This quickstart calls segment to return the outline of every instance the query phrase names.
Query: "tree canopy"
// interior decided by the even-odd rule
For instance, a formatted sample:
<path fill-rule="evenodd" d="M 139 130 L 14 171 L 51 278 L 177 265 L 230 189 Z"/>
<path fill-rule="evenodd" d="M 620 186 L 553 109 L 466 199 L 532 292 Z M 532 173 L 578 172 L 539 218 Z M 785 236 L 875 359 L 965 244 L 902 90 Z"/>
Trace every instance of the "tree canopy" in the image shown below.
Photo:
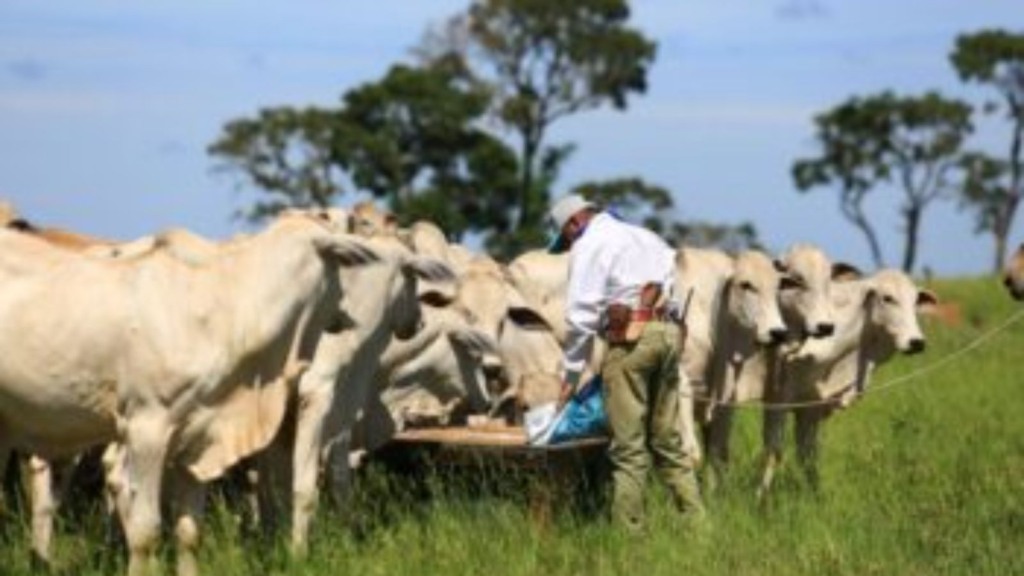
<path fill-rule="evenodd" d="M 226 124 L 220 137 L 208 147 L 208 153 L 218 159 L 215 170 L 236 175 L 242 183 L 251 185 L 264 192 L 270 199 L 260 199 L 251 207 L 237 214 L 248 221 L 259 221 L 290 206 L 328 206 L 333 198 L 342 190 L 344 175 L 331 154 L 336 114 L 332 111 L 313 107 L 301 109 L 280 107 L 262 109 L 255 118 L 234 120 Z"/>
<path fill-rule="evenodd" d="M 930 92 L 920 96 L 899 96 L 887 91 L 872 96 L 852 98 L 815 118 L 816 138 L 822 153 L 817 157 L 799 160 L 793 165 L 792 174 L 798 188 L 803 191 L 822 185 L 839 185 L 841 213 L 867 237 L 876 266 L 882 266 L 884 261 L 874 228 L 864 209 L 864 201 L 870 191 L 881 185 L 890 183 L 904 194 L 900 212 L 905 240 L 902 263 L 903 270 L 912 271 L 915 263 L 921 222 L 926 207 L 949 191 L 951 171 L 958 167 L 961 145 L 971 130 L 971 107 L 966 103 Z"/>
<path fill-rule="evenodd" d="M 990 85 L 1003 99 L 1002 105 L 992 102 L 984 109 L 996 112 L 1002 107 L 1011 124 L 1010 141 L 1006 155 L 1001 159 L 975 154 L 965 166 L 967 170 L 962 197 L 962 205 L 975 212 L 976 231 L 992 233 L 994 241 L 994 270 L 1000 269 L 1006 257 L 1008 239 L 1016 213 L 1024 193 L 1024 34 L 1016 34 L 1002 30 L 984 30 L 958 36 L 950 60 L 962 81 Z"/>
<path fill-rule="evenodd" d="M 534 243 L 542 231 L 553 178 L 571 149 L 545 144 L 549 126 L 568 116 L 607 105 L 619 110 L 626 109 L 630 94 L 643 94 L 647 87 L 647 74 L 655 56 L 655 45 L 639 31 L 627 25 L 630 13 L 626 0 L 579 0 L 571 2 L 553 2 L 546 0 L 479 0 L 470 6 L 465 22 L 468 44 L 466 57 L 473 76 L 489 86 L 494 96 L 492 109 L 497 120 L 517 137 L 520 167 L 514 224 L 516 234 L 490 243 L 492 247 L 508 255 Z"/>

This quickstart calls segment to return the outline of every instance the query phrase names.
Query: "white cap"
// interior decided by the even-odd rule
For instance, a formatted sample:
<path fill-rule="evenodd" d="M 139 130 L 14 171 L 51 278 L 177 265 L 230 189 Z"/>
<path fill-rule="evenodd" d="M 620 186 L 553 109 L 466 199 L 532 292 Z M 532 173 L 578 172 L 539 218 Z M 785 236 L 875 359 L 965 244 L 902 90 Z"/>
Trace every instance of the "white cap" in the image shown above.
<path fill-rule="evenodd" d="M 549 213 L 549 217 L 556 231 L 559 233 L 571 217 L 582 210 L 596 208 L 596 205 L 588 201 L 578 194 L 571 194 L 562 198 L 552 206 Z"/>
<path fill-rule="evenodd" d="M 563 235 L 562 230 L 568 221 L 579 212 L 585 209 L 597 209 L 596 205 L 577 194 L 571 194 L 562 198 L 552 206 L 549 212 L 549 219 L 554 228 L 555 237 L 548 247 L 550 253 L 560 254 L 568 250 L 569 242 Z"/>

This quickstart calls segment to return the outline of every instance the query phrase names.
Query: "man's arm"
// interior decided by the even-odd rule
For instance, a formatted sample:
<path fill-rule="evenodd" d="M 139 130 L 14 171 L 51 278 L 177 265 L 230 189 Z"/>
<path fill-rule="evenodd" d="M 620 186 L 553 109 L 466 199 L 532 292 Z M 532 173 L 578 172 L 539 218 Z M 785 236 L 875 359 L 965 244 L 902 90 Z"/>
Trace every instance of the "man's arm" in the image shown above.
<path fill-rule="evenodd" d="M 604 293 L 607 282 L 608 264 L 601 260 L 599 251 L 594 250 L 582 250 L 579 254 L 574 254 L 570 264 L 570 271 L 566 307 L 566 316 L 567 330 L 564 357 L 563 396 L 567 399 L 575 389 L 590 356 L 594 336 L 600 327 L 601 313 L 605 298 Z"/>

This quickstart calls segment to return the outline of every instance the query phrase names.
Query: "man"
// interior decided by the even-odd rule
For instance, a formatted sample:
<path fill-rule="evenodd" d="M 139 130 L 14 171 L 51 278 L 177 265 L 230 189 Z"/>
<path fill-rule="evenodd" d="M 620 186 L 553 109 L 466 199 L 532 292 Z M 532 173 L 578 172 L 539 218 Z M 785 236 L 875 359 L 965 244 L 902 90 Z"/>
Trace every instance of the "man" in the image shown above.
<path fill-rule="evenodd" d="M 675 253 L 660 237 L 646 229 L 623 222 L 575 194 L 560 199 L 549 212 L 558 235 L 549 250 L 556 253 L 569 250 L 569 277 L 566 312 L 567 330 L 562 398 L 567 399 L 575 390 L 599 329 L 610 345 L 601 367 L 605 403 L 611 436 L 609 451 L 613 483 L 612 517 L 615 522 L 639 531 L 644 525 L 643 491 L 651 460 L 663 481 L 668 485 L 676 505 L 685 515 L 700 519 L 704 514 L 694 473 L 684 453 L 681 435 L 678 427 L 680 328 L 676 321 L 673 290 Z"/>

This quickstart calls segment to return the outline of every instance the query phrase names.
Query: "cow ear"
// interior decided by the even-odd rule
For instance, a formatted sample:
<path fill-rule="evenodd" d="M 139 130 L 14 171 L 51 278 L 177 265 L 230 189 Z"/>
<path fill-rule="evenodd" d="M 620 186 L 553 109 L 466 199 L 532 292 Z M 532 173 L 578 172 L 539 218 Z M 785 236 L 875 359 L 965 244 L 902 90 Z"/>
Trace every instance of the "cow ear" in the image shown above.
<path fill-rule="evenodd" d="M 27 220 L 22 218 L 16 218 L 7 223 L 7 227 L 15 231 L 30 233 L 39 232 L 39 229 Z"/>
<path fill-rule="evenodd" d="M 837 262 L 832 264 L 832 270 L 831 277 L 833 281 L 842 282 L 856 280 L 862 278 L 863 274 L 860 269 L 853 265 L 843 262 Z"/>
<path fill-rule="evenodd" d="M 789 269 L 785 262 L 780 259 L 773 259 L 772 263 L 776 271 L 780 273 L 780 274 L 784 274 L 788 273 Z"/>
<path fill-rule="evenodd" d="M 453 284 L 458 280 L 453 270 L 444 262 L 435 258 L 415 256 L 417 257 L 405 258 L 402 264 L 402 273 L 408 276 L 414 276 L 422 280 L 449 284 Z"/>
<path fill-rule="evenodd" d="M 319 236 L 314 241 L 317 250 L 323 255 L 334 260 L 343 266 L 358 266 L 381 261 L 380 256 L 365 242 L 351 235 L 330 234 L 326 236 Z"/>
<path fill-rule="evenodd" d="M 524 329 L 531 330 L 552 330 L 544 318 L 536 311 L 532 308 L 523 306 L 513 306 L 508 309 L 508 316 L 516 325 Z"/>
<path fill-rule="evenodd" d="M 925 306 L 934 306 L 939 303 L 939 299 L 935 293 L 926 289 L 919 290 L 916 304 L 918 307 Z"/>

